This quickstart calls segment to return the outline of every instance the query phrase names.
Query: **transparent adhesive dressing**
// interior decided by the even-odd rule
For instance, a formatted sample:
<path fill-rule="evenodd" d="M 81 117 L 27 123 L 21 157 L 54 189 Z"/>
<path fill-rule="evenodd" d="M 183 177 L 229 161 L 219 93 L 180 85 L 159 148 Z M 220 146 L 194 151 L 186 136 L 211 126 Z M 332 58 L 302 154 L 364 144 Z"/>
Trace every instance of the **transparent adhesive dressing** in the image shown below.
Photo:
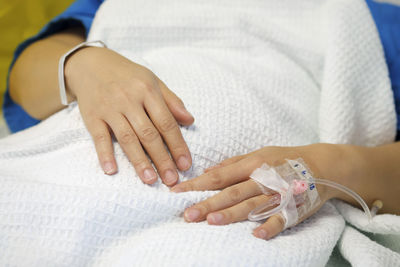
<path fill-rule="evenodd" d="M 309 215 L 320 203 L 320 199 L 315 184 L 319 184 L 331 187 L 341 191 L 350 196 L 358 202 L 363 209 L 369 221 L 373 218 L 369 208 L 363 199 L 356 193 L 350 189 L 342 185 L 329 180 L 314 178 L 311 172 L 303 160 L 300 158 L 295 160 L 289 160 L 284 164 L 279 166 L 273 167 L 264 164 L 253 172 L 250 176 L 260 187 L 263 193 L 271 196 L 268 202 L 256 208 L 249 213 L 248 219 L 252 221 L 257 221 L 265 219 L 273 215 L 278 214 L 283 217 L 285 224 L 285 229 L 294 225 Z"/>

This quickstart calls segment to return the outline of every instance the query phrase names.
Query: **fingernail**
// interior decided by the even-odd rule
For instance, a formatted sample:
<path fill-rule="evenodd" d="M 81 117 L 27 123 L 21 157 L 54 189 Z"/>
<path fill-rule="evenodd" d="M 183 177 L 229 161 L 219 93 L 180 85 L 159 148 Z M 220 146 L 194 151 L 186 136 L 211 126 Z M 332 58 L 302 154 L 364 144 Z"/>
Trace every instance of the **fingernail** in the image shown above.
<path fill-rule="evenodd" d="M 165 174 L 165 183 L 168 184 L 174 184 L 172 183 L 176 182 L 177 178 L 178 178 L 176 173 L 171 170 L 167 170 Z"/>
<path fill-rule="evenodd" d="M 213 224 L 218 224 L 222 221 L 224 217 L 223 214 L 219 213 L 211 213 L 213 214 L 209 214 L 207 218 L 210 223 Z"/>
<path fill-rule="evenodd" d="M 177 193 L 184 192 L 184 190 L 181 186 L 177 185 L 179 186 L 175 186 L 170 189 L 170 191 L 175 192 L 173 193 Z"/>
<path fill-rule="evenodd" d="M 150 169 L 146 169 L 143 173 L 144 179 L 146 182 L 150 182 L 154 180 L 157 176 L 154 170 Z"/>
<path fill-rule="evenodd" d="M 185 170 L 186 170 L 190 167 L 190 163 L 188 157 L 186 156 L 180 156 L 178 160 L 178 164 L 180 169 Z"/>
<path fill-rule="evenodd" d="M 105 174 L 108 174 L 109 175 L 114 173 L 115 171 L 114 164 L 110 162 L 106 162 L 105 164 L 104 162 L 103 168 L 103 172 L 104 170 Z"/>
<path fill-rule="evenodd" d="M 265 239 L 267 238 L 267 234 L 266 230 L 262 229 L 258 231 L 257 231 L 256 235 L 258 238 Z"/>
<path fill-rule="evenodd" d="M 185 214 L 185 218 L 189 221 L 193 221 L 196 220 L 199 216 L 200 215 L 200 211 L 194 208 L 186 210 Z"/>

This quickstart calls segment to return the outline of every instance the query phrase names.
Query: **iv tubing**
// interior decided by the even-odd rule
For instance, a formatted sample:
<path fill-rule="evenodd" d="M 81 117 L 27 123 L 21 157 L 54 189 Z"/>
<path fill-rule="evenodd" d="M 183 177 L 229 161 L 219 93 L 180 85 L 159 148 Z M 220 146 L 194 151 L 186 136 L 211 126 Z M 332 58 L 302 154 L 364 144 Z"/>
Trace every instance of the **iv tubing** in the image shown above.
<path fill-rule="evenodd" d="M 248 216 L 249 220 L 254 221 L 258 221 L 269 217 L 280 212 L 284 208 L 288 205 L 290 198 L 293 197 L 293 182 L 289 187 L 288 191 L 281 197 L 280 201 L 275 197 L 280 195 L 274 195 L 266 204 L 256 208 L 250 212 Z M 350 189 L 342 185 L 332 181 L 323 179 L 314 178 L 306 182 L 324 185 L 337 189 L 345 193 L 350 196 L 358 202 L 363 209 L 368 219 L 368 220 L 372 220 L 372 216 L 369 208 L 365 202 L 357 193 Z M 279 203 L 277 207 L 262 213 L 258 213 L 271 206 L 278 204 Z"/>
<path fill-rule="evenodd" d="M 291 184 L 287 192 L 280 195 L 279 199 L 279 194 L 273 195 L 271 201 L 269 201 L 264 205 L 257 207 L 250 212 L 248 216 L 249 220 L 253 221 L 257 221 L 268 218 L 269 217 L 280 212 L 281 210 L 287 206 L 289 202 L 291 197 L 293 197 L 293 189 L 294 185 L 292 184 Z M 272 209 L 262 213 L 258 213 L 261 211 L 270 206 L 276 205 L 274 204 L 279 204 L 278 206 Z"/>
<path fill-rule="evenodd" d="M 314 178 L 312 182 L 317 183 L 315 184 L 320 184 L 329 186 L 339 190 L 345 193 L 350 196 L 358 202 L 363 209 L 368 219 L 368 220 L 372 220 L 372 216 L 370 210 L 368 206 L 365 202 L 357 193 L 350 189 L 342 185 L 332 181 L 323 179 Z"/>

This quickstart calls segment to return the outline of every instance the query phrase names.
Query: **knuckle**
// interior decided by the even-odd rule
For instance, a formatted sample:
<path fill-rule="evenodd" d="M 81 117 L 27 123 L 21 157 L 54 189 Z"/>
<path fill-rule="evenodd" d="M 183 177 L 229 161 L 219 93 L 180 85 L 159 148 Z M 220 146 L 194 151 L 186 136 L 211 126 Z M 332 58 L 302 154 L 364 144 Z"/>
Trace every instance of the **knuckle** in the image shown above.
<path fill-rule="evenodd" d="M 147 93 L 151 93 L 154 92 L 154 88 L 155 89 L 152 83 L 142 80 L 137 80 L 136 83 L 136 87 L 143 91 Z"/>
<path fill-rule="evenodd" d="M 133 158 L 131 159 L 130 160 L 130 161 L 135 167 L 137 169 L 145 168 L 148 164 L 147 165 L 147 160 L 145 160 L 141 158 Z"/>
<path fill-rule="evenodd" d="M 123 132 L 122 132 L 119 138 L 119 142 L 123 145 L 125 145 L 133 143 L 135 140 L 135 136 L 133 132 L 134 131 L 126 130 Z"/>
<path fill-rule="evenodd" d="M 153 128 L 151 127 L 147 127 L 140 130 L 140 138 L 145 142 L 151 142 L 155 140 L 159 137 L 159 133 Z"/>
<path fill-rule="evenodd" d="M 256 201 L 252 200 L 247 200 L 245 203 L 248 210 L 252 210 L 256 208 L 257 206 L 257 205 Z"/>
<path fill-rule="evenodd" d="M 107 134 L 105 133 L 97 133 L 93 134 L 93 139 L 95 143 L 103 143 L 107 141 Z"/>
<path fill-rule="evenodd" d="M 222 186 L 223 182 L 223 179 L 220 173 L 216 171 L 217 172 L 211 172 L 210 175 L 210 180 L 211 184 L 217 187 L 218 187 Z"/>
<path fill-rule="evenodd" d="M 242 198 L 242 194 L 241 190 L 237 187 L 234 187 L 227 189 L 227 194 L 230 201 L 235 203 L 240 202 Z"/>
<path fill-rule="evenodd" d="M 183 183 L 181 187 L 182 187 L 182 188 L 185 192 L 188 191 L 192 191 L 194 190 L 194 186 L 193 188 L 192 183 L 188 182 L 185 182 L 183 186 Z"/>
<path fill-rule="evenodd" d="M 257 155 L 253 157 L 253 159 L 254 163 L 258 166 L 261 166 L 264 162 L 265 164 L 265 159 L 261 156 L 259 155 Z"/>
<path fill-rule="evenodd" d="M 187 187 L 189 190 L 190 191 L 197 191 L 201 189 L 199 185 L 198 186 L 197 181 L 191 181 L 187 183 Z"/>
<path fill-rule="evenodd" d="M 280 227 L 283 228 L 285 224 L 285 220 L 281 215 L 277 215 L 276 218 Z"/>
<path fill-rule="evenodd" d="M 174 129 L 177 125 L 176 121 L 172 118 L 166 118 L 162 120 L 159 125 L 161 131 L 163 132 L 167 132 Z"/>

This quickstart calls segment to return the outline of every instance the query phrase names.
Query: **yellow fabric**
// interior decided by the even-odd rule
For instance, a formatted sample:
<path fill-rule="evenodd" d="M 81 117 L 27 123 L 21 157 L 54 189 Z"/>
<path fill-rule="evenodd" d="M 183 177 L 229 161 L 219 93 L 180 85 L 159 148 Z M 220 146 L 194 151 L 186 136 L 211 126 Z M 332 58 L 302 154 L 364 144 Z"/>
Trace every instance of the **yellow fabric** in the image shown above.
<path fill-rule="evenodd" d="M 24 40 L 34 35 L 52 18 L 61 13 L 74 1 L 72 0 L 0 0 L 0 34 L 1 38 L 0 51 L 0 104 L 2 105 L 3 101 L 3 97 L 6 87 L 6 80 L 9 66 L 13 57 L 13 53 L 18 44 Z M 0 116 L 2 112 L 0 108 Z"/>

